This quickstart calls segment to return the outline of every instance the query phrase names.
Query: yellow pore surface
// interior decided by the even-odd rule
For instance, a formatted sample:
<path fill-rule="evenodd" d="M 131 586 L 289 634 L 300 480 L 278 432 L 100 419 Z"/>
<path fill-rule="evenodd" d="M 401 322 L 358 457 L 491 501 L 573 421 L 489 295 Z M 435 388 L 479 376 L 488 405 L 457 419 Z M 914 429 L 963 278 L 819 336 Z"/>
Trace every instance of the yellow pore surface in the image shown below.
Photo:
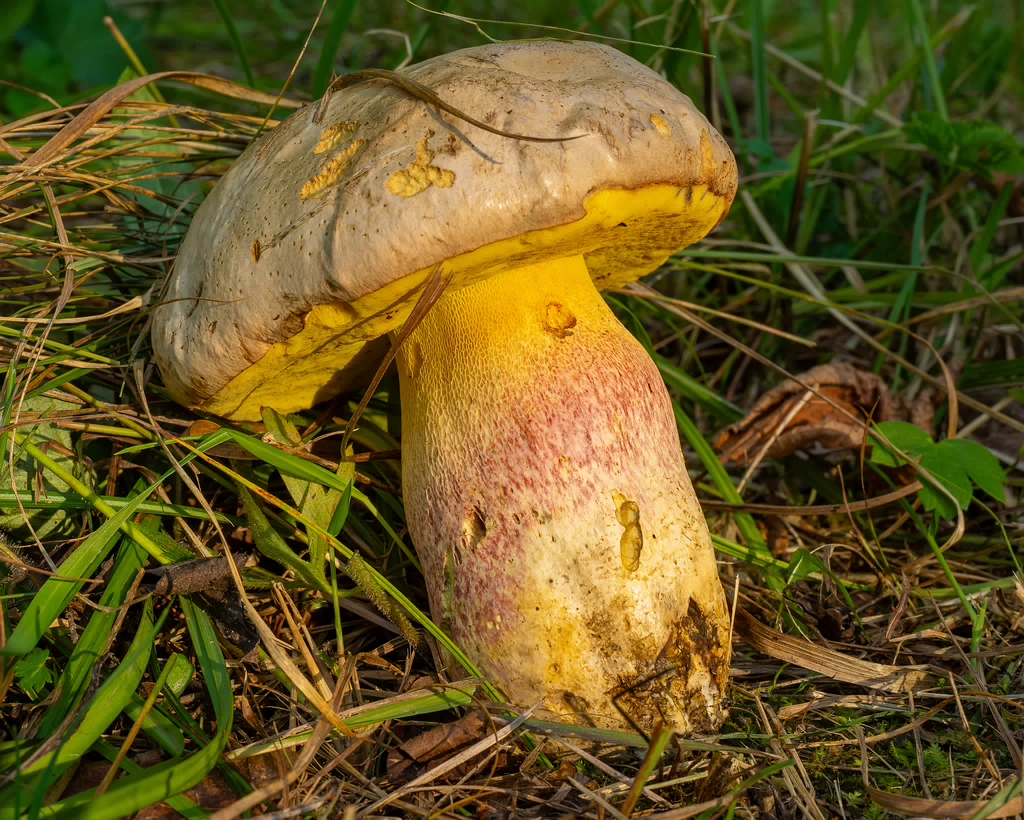
<path fill-rule="evenodd" d="M 701 185 L 683 188 L 671 185 L 654 185 L 634 190 L 609 189 L 596 192 L 586 200 L 584 218 L 560 226 L 532 231 L 454 257 L 443 262 L 443 275 L 450 280 L 449 293 L 504 271 L 582 254 L 599 290 L 622 286 L 656 269 L 674 252 L 699 240 L 720 222 L 730 203 Z M 404 324 L 422 288 L 437 266 L 429 265 L 351 303 L 334 302 L 312 308 L 301 332 L 270 347 L 261 359 L 243 371 L 199 407 L 208 413 L 241 420 L 259 420 L 262 405 L 286 413 L 305 409 L 365 382 L 376 367 L 377 356 L 367 356 L 365 346 Z"/>

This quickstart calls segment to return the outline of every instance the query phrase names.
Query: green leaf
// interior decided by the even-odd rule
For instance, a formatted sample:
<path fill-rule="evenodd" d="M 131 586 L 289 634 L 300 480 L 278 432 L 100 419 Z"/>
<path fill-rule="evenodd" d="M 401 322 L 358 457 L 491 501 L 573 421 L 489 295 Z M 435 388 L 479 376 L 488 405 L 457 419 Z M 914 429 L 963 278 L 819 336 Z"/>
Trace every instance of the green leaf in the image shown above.
<path fill-rule="evenodd" d="M 921 457 L 920 466 L 926 470 L 947 489 L 954 498 L 961 509 L 967 509 L 973 496 L 972 486 L 966 470 L 954 451 L 938 446 L 934 446 Z M 929 510 L 938 510 L 943 517 L 954 518 L 957 511 L 943 494 L 926 484 L 920 494 L 924 507 Z"/>
<path fill-rule="evenodd" d="M 1024 174 L 1024 150 L 1019 142 L 1012 134 L 989 121 L 981 119 L 964 122 L 949 122 L 934 112 L 916 112 L 904 129 L 907 139 L 923 145 L 943 164 L 955 169 L 970 171 L 989 178 L 995 170 L 1011 174 Z"/>
<path fill-rule="evenodd" d="M 893 447 L 906 453 L 913 458 L 922 456 L 934 446 L 933 439 L 924 431 L 909 422 L 884 422 L 876 425 L 875 429 L 890 442 Z M 899 467 L 905 462 L 899 455 L 890 451 L 880 438 L 874 436 L 872 429 L 871 442 L 873 448 L 869 460 L 882 466 Z"/>
<path fill-rule="evenodd" d="M 246 518 L 258 550 L 265 556 L 291 570 L 302 583 L 309 587 L 330 595 L 330 588 L 310 564 L 302 559 L 291 550 L 282 536 L 272 527 L 251 493 L 244 484 L 237 482 L 236 486 L 245 509 Z"/>
<path fill-rule="evenodd" d="M 814 573 L 826 573 L 826 567 L 823 561 L 802 546 L 794 552 L 789 562 L 788 584 L 800 581 Z"/>
<path fill-rule="evenodd" d="M 53 674 L 47 666 L 50 654 L 48 649 L 36 648 L 22 658 L 15 667 L 15 675 L 22 691 L 32 699 L 36 700 L 42 689 L 48 685 L 53 679 Z"/>
<path fill-rule="evenodd" d="M 974 484 L 998 501 L 1005 503 L 1005 490 L 1006 474 L 996 456 L 987 448 L 973 441 L 956 439 L 941 442 L 938 446 L 942 451 L 952 453 L 954 458 L 960 463 Z"/>
<path fill-rule="evenodd" d="M 289 447 L 296 447 L 302 444 L 301 435 L 294 423 L 290 421 L 287 417 L 270 407 L 262 407 L 261 412 L 261 418 L 269 433 L 279 444 Z"/>

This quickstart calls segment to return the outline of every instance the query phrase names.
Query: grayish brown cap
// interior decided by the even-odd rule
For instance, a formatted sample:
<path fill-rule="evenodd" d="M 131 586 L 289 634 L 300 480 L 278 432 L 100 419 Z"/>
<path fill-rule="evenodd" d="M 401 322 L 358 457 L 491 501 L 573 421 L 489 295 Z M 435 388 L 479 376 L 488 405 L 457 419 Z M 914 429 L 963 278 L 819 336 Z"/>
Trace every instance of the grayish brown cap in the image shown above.
<path fill-rule="evenodd" d="M 156 309 L 152 337 L 157 362 L 173 396 L 182 403 L 227 416 L 255 419 L 264 403 L 285 411 L 300 409 L 351 386 L 376 365 L 363 346 L 403 323 L 429 273 L 440 263 L 455 289 L 509 266 L 583 253 L 598 287 L 618 286 L 656 268 L 669 254 L 703 236 L 723 219 L 736 190 L 736 165 L 730 149 L 687 98 L 656 73 L 614 49 L 592 43 L 524 42 L 470 48 L 424 62 L 403 71 L 450 105 L 503 131 L 542 137 L 580 137 L 562 142 L 529 142 L 489 133 L 436 109 L 384 80 L 362 83 L 334 93 L 319 124 L 314 122 L 314 105 L 298 111 L 244 152 L 200 207 L 179 253 L 163 304 Z"/>

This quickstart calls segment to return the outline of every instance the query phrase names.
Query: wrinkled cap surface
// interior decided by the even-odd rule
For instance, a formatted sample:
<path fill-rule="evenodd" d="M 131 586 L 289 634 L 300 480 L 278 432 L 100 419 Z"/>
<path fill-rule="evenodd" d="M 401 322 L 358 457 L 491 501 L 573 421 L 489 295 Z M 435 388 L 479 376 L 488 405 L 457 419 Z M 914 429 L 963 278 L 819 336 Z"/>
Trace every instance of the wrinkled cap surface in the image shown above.
<path fill-rule="evenodd" d="M 381 344 L 370 344 L 405 321 L 429 275 L 440 265 L 451 289 L 465 286 L 497 271 L 560 256 L 583 254 L 599 288 L 617 287 L 658 267 L 672 252 L 702 237 L 723 218 L 736 191 L 736 164 L 729 148 L 687 97 L 654 72 L 612 48 L 594 44 L 533 42 L 491 45 L 459 51 L 412 66 L 403 72 L 461 111 L 503 131 L 539 137 L 578 137 L 560 142 L 529 142 L 486 132 L 381 80 L 360 83 L 333 93 L 319 123 L 314 122 L 315 105 L 301 109 L 249 147 L 222 178 L 197 213 L 180 250 L 164 301 L 155 311 L 152 339 L 157 361 L 171 394 L 184 404 L 229 417 L 258 418 L 261 404 L 292 412 L 354 386 L 376 367 Z"/>

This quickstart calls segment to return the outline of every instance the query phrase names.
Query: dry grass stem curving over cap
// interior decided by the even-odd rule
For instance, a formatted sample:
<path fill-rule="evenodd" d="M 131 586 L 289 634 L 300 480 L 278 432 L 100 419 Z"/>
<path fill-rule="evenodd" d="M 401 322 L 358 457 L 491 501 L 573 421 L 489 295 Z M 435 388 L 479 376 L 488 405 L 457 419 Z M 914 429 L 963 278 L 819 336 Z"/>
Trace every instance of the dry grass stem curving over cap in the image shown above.
<path fill-rule="evenodd" d="M 381 79 L 336 90 L 323 106 L 303 108 L 248 149 L 203 203 L 184 242 L 152 332 L 157 360 L 171 394 L 192 408 L 235 419 L 258 419 L 262 405 L 294 412 L 364 383 L 438 269 L 448 287 L 398 351 L 403 413 L 403 487 L 410 531 L 423 565 L 433 616 L 513 701 L 598 725 L 651 727 L 659 717 L 682 732 L 710 732 L 722 724 L 729 663 L 729 621 L 708 532 L 685 469 L 670 401 L 656 366 L 606 306 L 598 291 L 621 286 L 659 267 L 671 253 L 703 237 L 723 219 L 737 190 L 736 164 L 727 145 L 686 97 L 655 73 L 610 47 L 534 41 L 456 51 L 401 72 L 445 102 L 503 133 L 554 139 L 542 143 L 484 130 Z"/>

